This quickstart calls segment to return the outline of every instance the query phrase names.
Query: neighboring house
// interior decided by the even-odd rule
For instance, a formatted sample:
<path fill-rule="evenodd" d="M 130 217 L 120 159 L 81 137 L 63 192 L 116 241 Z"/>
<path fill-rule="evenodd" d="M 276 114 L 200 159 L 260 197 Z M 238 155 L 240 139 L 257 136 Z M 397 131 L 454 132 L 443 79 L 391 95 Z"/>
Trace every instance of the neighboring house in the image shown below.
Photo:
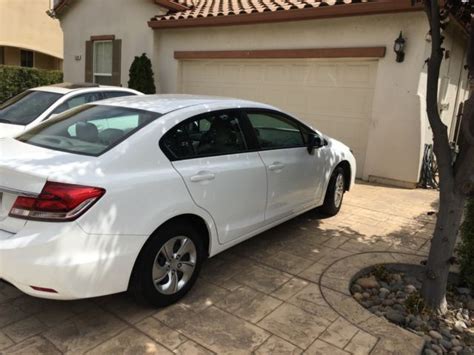
<path fill-rule="evenodd" d="M 63 34 L 60 26 L 59 21 L 52 21 L 46 13 L 50 6 L 50 0 L 0 0 L 0 65 L 10 65 L 28 67 L 32 67 L 42 69 L 61 69 L 63 58 Z"/>
<path fill-rule="evenodd" d="M 135 56 L 145 52 L 152 59 L 157 87 L 163 93 L 185 93 L 219 95 L 250 99 L 273 104 L 304 119 L 318 129 L 344 142 L 354 150 L 358 164 L 357 176 L 367 180 L 415 188 L 419 177 L 425 143 L 433 142 L 425 111 L 426 61 L 430 50 L 427 21 L 420 2 L 413 6 L 411 0 L 267 0 L 100 0 L 63 0 L 54 9 L 55 16 L 59 18 L 65 35 L 65 79 L 69 81 L 90 81 L 120 85 L 127 85 L 129 68 Z M 454 20 L 446 35 L 445 47 L 450 53 L 442 67 L 440 101 L 443 119 L 454 138 L 456 117 L 461 103 L 467 96 L 467 73 L 464 68 L 466 53 L 466 39 L 464 29 Z M 393 47 L 401 30 L 406 41 L 406 54 L 403 62 L 397 62 Z"/>

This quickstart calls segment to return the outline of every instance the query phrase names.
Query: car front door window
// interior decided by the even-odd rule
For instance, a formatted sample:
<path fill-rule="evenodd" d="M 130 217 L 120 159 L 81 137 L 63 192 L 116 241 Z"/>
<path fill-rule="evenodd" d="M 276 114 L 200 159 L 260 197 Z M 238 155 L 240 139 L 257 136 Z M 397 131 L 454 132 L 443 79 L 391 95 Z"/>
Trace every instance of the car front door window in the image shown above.
<path fill-rule="evenodd" d="M 297 147 L 301 147 L 305 145 L 302 133 L 299 126 L 294 122 L 283 116 L 269 112 L 249 112 L 248 115 L 249 120 L 256 133 L 259 144 L 262 149 L 279 149 Z"/>

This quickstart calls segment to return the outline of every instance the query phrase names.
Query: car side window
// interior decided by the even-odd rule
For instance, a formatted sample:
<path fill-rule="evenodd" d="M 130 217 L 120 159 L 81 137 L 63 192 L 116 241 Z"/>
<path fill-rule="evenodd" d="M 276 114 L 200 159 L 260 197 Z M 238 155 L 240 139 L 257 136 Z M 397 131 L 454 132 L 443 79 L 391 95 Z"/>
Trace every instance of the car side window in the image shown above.
<path fill-rule="evenodd" d="M 300 127 L 297 123 L 275 112 L 265 111 L 248 111 L 247 114 L 248 118 L 256 133 L 260 148 L 265 149 L 275 149 L 299 147 L 305 146 L 305 140 Z"/>
<path fill-rule="evenodd" d="M 88 93 L 77 95 L 73 97 L 68 99 L 55 109 L 52 113 L 53 114 L 58 114 L 70 109 L 78 106 L 83 104 L 92 102 L 103 99 L 100 92 L 91 92 L 93 93 Z"/>
<path fill-rule="evenodd" d="M 105 99 L 112 98 L 129 96 L 133 96 L 137 95 L 135 93 L 120 91 L 107 91 L 102 93 Z"/>
<path fill-rule="evenodd" d="M 185 159 L 216 155 L 231 154 L 247 151 L 247 147 L 240 124 L 239 113 L 234 111 L 221 111 L 198 116 L 193 119 L 187 120 L 169 131 L 163 138 L 161 142 L 163 148 L 168 152 L 172 159 Z"/>

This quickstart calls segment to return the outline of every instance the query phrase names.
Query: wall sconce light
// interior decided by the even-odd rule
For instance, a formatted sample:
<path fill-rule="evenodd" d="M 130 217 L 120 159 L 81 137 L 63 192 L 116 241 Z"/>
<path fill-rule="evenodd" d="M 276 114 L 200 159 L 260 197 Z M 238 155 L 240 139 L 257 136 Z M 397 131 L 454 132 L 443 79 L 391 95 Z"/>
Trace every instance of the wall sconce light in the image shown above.
<path fill-rule="evenodd" d="M 406 41 L 403 37 L 402 31 L 401 30 L 399 37 L 395 40 L 394 45 L 394 51 L 396 54 L 396 60 L 398 63 L 402 63 L 404 61 L 405 57 L 405 47 Z"/>

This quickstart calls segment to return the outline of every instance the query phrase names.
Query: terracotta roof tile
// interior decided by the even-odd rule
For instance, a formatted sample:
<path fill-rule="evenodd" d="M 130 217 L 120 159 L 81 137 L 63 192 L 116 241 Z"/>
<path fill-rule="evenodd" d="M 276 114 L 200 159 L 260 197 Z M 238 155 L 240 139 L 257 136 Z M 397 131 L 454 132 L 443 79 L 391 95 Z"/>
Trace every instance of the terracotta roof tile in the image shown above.
<path fill-rule="evenodd" d="M 257 13 L 283 11 L 296 9 L 313 8 L 317 8 L 323 6 L 332 6 L 356 3 L 377 2 L 377 0 L 174 0 L 174 2 L 184 5 L 190 9 L 177 12 L 169 11 L 166 15 L 156 16 L 151 20 L 158 21 L 175 20 L 195 18 L 215 17 Z"/>

